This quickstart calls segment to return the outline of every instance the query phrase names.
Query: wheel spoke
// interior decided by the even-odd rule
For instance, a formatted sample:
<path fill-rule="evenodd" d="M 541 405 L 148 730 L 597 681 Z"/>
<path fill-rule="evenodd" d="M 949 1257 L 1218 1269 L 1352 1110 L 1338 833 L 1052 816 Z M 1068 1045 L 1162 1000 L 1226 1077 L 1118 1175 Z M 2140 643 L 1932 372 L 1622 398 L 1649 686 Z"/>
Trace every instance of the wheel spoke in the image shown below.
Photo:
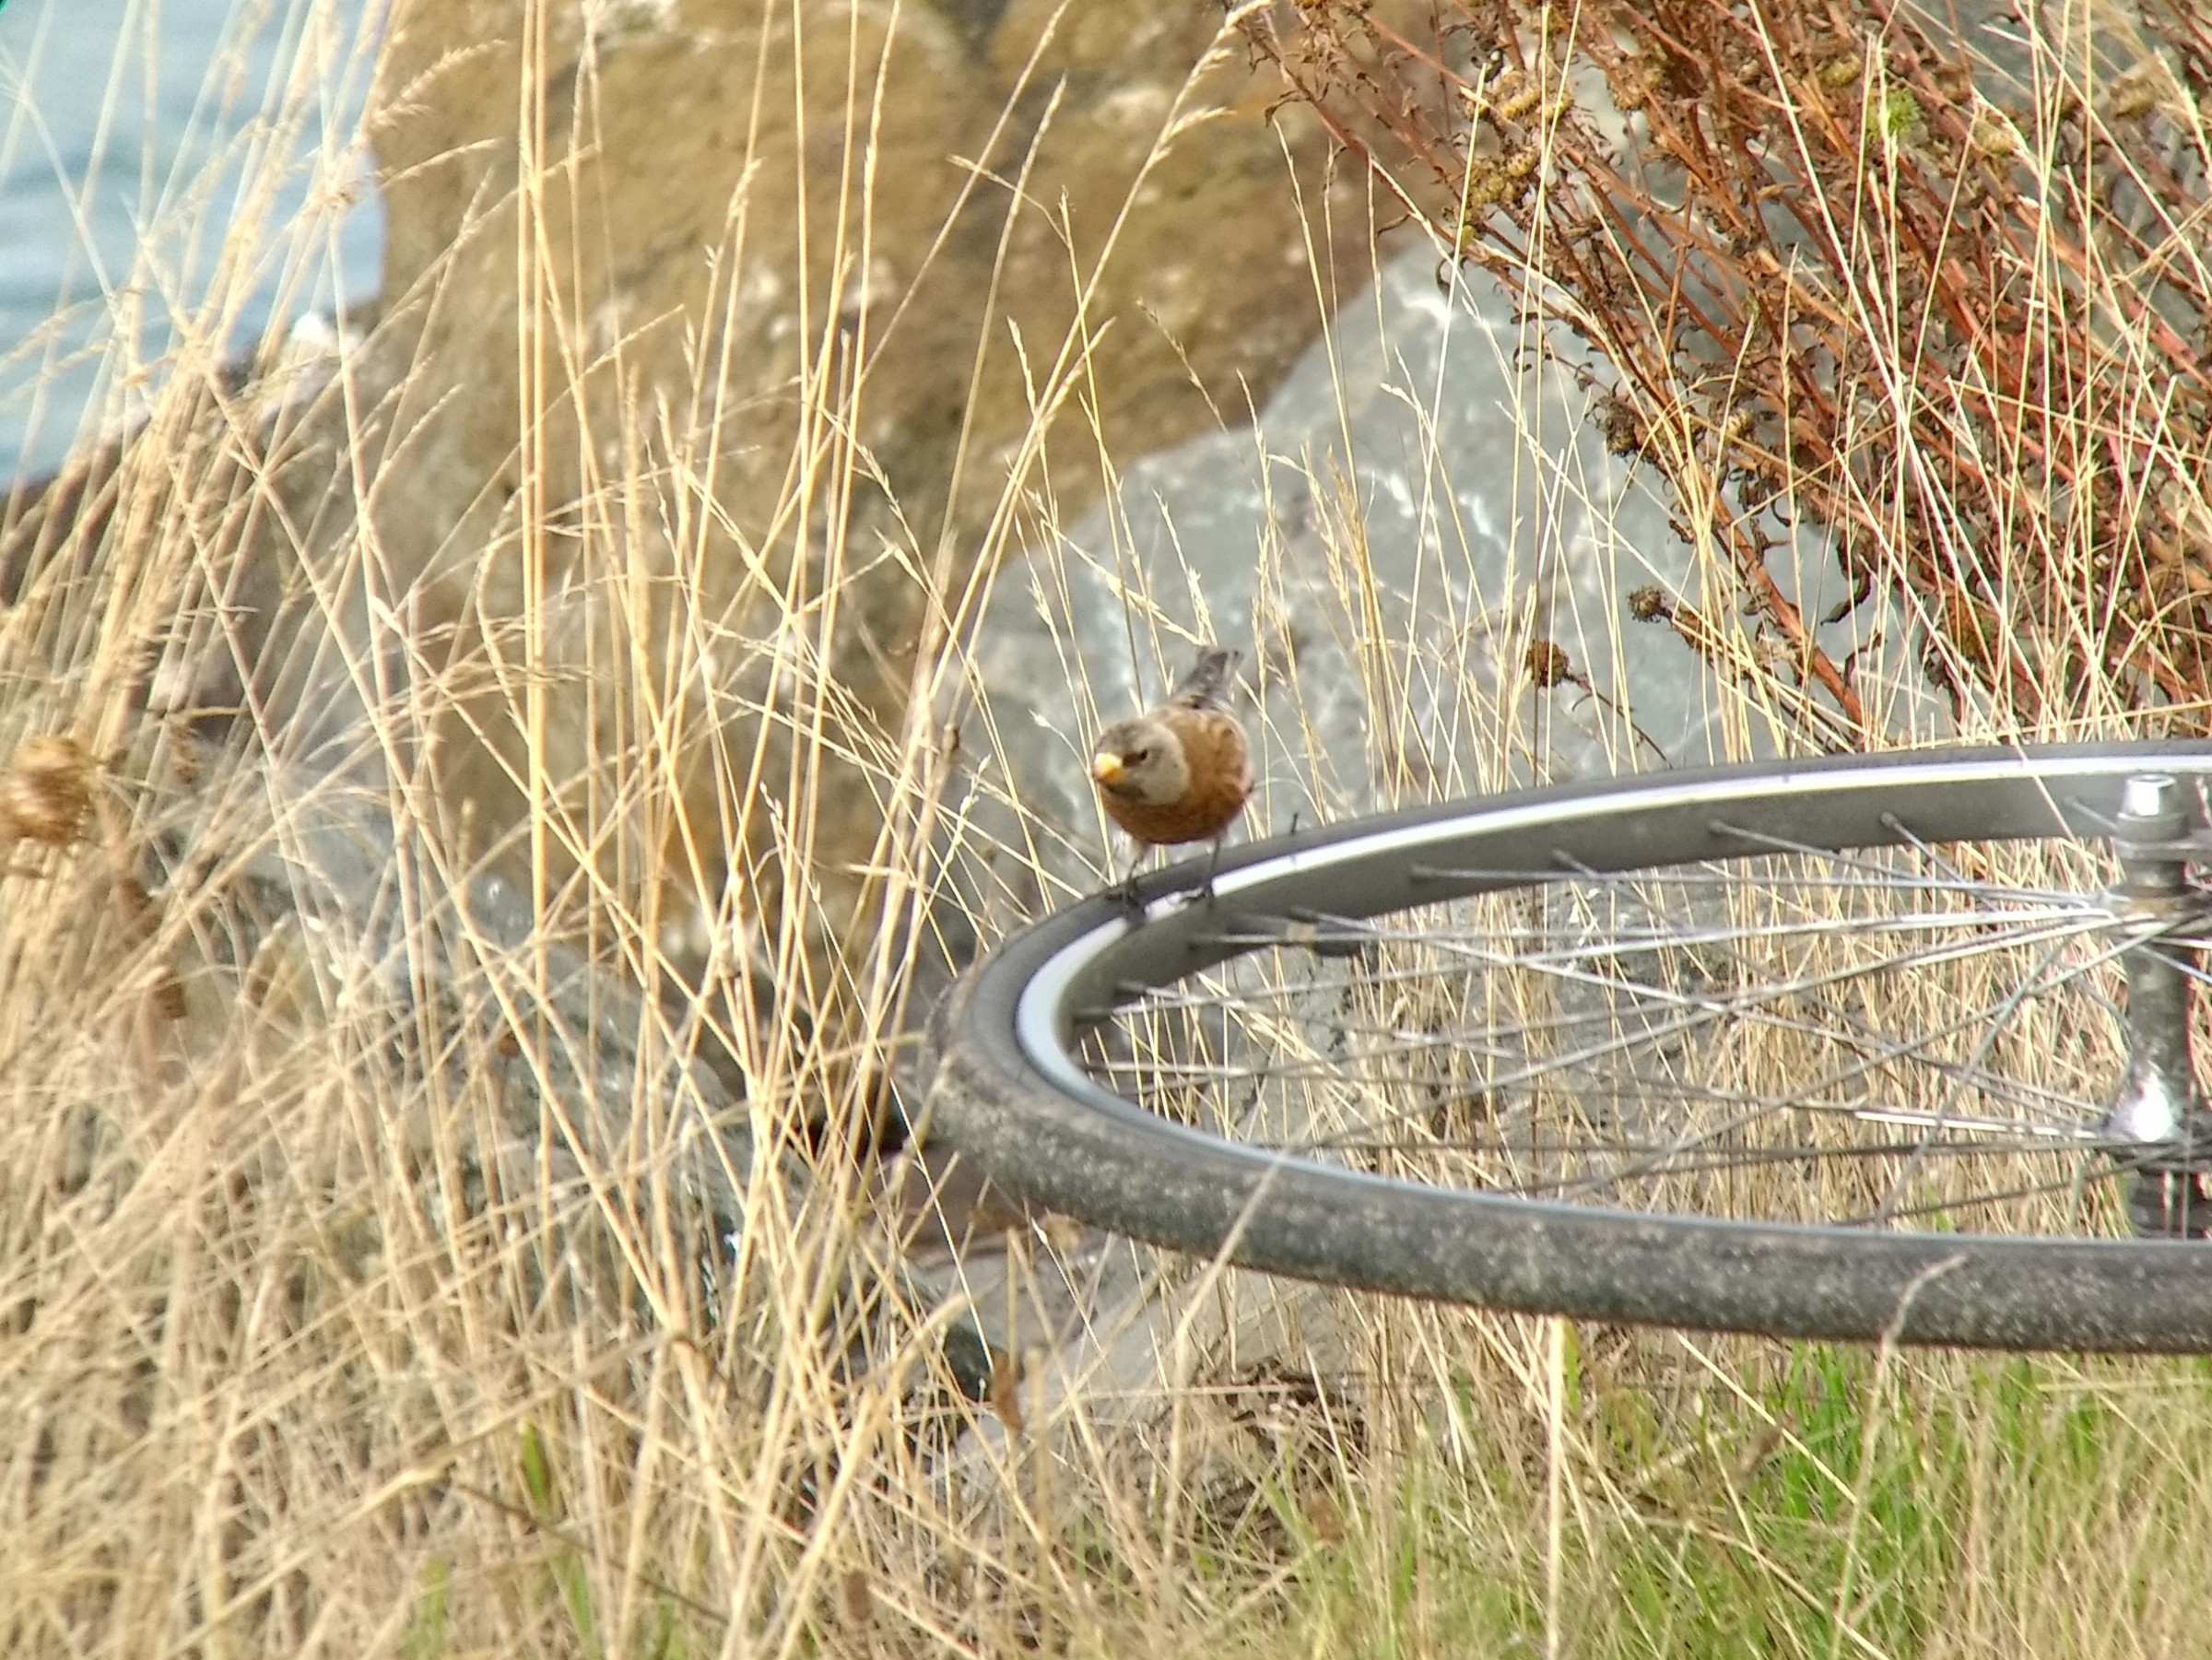
<path fill-rule="evenodd" d="M 2104 900 L 2111 863 L 2065 849 L 2070 889 L 2011 849 L 1980 850 L 1981 877 L 1920 846 L 1835 854 L 1729 826 L 1747 856 L 1658 872 L 1527 872 L 1528 889 L 1371 919 L 1314 914 L 1301 948 L 1267 941 L 1216 970 L 1150 990 L 1112 1018 L 1115 1041 L 1094 1039 L 1094 1077 L 1161 1113 L 1242 1136 L 1256 1146 L 1428 1181 L 1616 1205 L 1676 1207 L 1688 1189 L 1714 1214 L 1804 1216 L 1851 1166 L 1849 1219 L 1869 1224 L 1955 1226 L 1958 1217 L 2062 1193 L 2077 1210 L 2081 1159 L 2100 1147 L 2109 1073 L 2094 1091 L 2056 1082 L 2030 1025 L 2101 1033 L 2114 1058 L 2121 1048 L 2118 962 L 2153 926 L 2124 921 Z M 1441 1134 L 1438 1124 L 1485 1111 L 1501 1117 L 1497 1135 Z M 1498 872 L 1460 871 L 1462 880 L 1494 885 Z"/>

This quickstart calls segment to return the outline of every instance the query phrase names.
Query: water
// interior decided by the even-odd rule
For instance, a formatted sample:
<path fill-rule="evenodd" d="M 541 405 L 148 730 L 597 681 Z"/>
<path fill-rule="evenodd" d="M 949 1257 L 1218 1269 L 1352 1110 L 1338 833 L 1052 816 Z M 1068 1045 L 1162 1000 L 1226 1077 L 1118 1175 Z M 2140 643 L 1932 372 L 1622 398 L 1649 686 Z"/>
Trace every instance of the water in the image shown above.
<path fill-rule="evenodd" d="M 366 0 L 0 0 L 0 481 L 49 472 L 79 439 L 112 430 L 143 411 L 182 324 L 212 333 L 235 353 L 312 311 L 329 313 L 376 290 L 384 226 L 356 133 L 372 65 L 359 43 Z"/>

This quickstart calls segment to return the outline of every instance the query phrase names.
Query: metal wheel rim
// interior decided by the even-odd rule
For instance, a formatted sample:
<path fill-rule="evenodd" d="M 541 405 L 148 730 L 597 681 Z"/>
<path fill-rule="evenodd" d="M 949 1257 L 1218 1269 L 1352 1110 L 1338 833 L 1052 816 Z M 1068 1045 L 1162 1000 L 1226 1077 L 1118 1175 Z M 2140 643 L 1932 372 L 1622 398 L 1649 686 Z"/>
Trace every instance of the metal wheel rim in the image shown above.
<path fill-rule="evenodd" d="M 2169 1241 L 1971 1234 L 1935 1236 L 1633 1212 L 1435 1188 L 1253 1149 L 1159 1118 L 1094 1083 L 1069 1055 L 1079 1010 L 1113 1001 L 1117 983 L 1161 983 L 1295 928 L 1299 900 L 1326 881 L 1335 913 L 1372 916 L 1402 905 L 1427 863 L 1450 865 L 1456 851 L 1615 818 L 1615 871 L 1711 857 L 1728 850 L 1697 821 L 1788 819 L 1817 797 L 1829 847 L 1899 845 L 1883 815 L 1928 838 L 2022 839 L 2093 832 L 2126 777 L 2153 767 L 2197 780 L 2212 777 L 2212 745 L 2171 742 L 2027 750 L 1915 752 L 1618 781 L 1433 807 L 1254 845 L 1222 862 L 1213 907 L 1195 898 L 1201 865 L 1163 872 L 1142 888 L 1148 920 L 1134 930 L 1103 901 L 1076 906 L 1018 935 L 964 982 L 939 1027 L 945 1058 L 935 1127 L 1013 1191 L 1141 1239 L 1281 1273 L 1432 1298 L 1601 1318 L 1810 1336 L 2001 1347 L 2194 1350 L 2212 1346 L 2212 1246 Z M 1533 869 L 1525 854 L 1500 865 Z"/>

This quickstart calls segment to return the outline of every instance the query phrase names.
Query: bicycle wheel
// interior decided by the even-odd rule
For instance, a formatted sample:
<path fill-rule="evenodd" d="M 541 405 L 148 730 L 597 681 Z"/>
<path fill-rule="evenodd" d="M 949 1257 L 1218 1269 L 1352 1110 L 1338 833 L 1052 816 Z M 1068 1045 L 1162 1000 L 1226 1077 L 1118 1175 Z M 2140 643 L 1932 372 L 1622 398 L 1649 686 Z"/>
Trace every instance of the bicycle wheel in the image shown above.
<path fill-rule="evenodd" d="M 1023 1198 L 1159 1244 L 1299 1277 L 1517 1310 L 1759 1333 L 2008 1348 L 2195 1350 L 2212 1347 L 2212 1264 L 2200 1146 L 2212 1148 L 2189 1057 L 2205 910 L 2186 865 L 2212 854 L 2205 829 L 2212 745 L 2177 741 L 2076 748 L 1909 752 L 1641 777 L 1421 808 L 1254 844 L 1223 859 L 1207 899 L 1196 862 L 1143 882 L 1141 917 L 1099 897 L 1033 924 L 969 972 L 941 1012 L 930 1129 Z"/>

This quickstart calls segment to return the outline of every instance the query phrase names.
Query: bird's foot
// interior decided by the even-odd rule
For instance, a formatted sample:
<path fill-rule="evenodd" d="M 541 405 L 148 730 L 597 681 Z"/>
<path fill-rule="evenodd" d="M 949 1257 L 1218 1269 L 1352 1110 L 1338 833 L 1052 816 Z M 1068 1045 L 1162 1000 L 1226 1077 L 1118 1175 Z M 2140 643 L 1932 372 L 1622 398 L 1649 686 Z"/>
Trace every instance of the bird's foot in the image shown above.
<path fill-rule="evenodd" d="M 1121 907 L 1128 920 L 1134 924 L 1143 919 L 1146 908 L 1138 890 L 1136 872 L 1133 869 L 1124 880 L 1106 889 L 1104 894 Z"/>

